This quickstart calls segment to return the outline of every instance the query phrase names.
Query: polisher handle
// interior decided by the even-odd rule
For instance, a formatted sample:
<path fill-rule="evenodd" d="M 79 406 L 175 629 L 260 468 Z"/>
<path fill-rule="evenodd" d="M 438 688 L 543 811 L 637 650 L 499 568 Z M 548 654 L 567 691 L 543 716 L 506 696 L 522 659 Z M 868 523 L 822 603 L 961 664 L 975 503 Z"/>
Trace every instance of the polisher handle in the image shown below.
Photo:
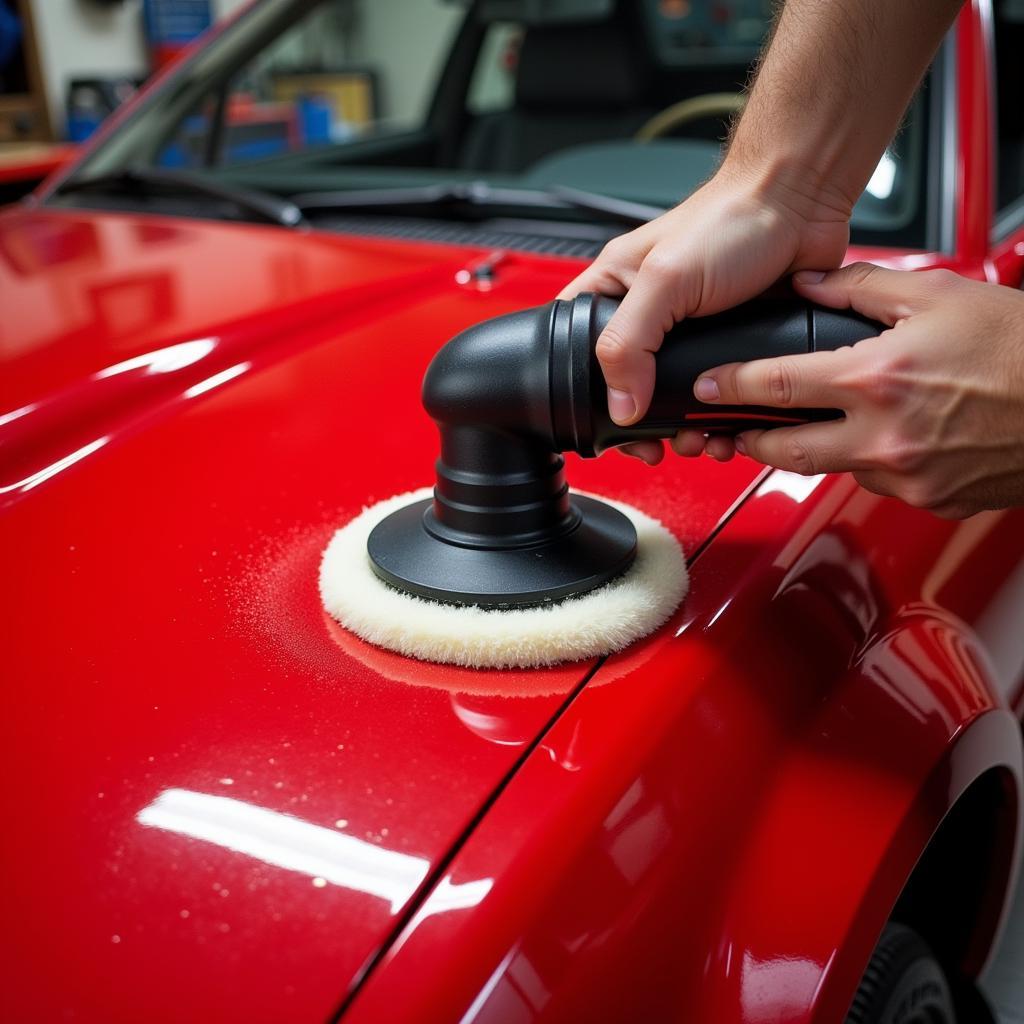
<path fill-rule="evenodd" d="M 589 385 L 591 414 L 591 437 L 588 445 L 585 430 L 579 432 L 577 448 L 583 454 L 597 454 L 608 448 L 644 438 L 667 438 L 686 427 L 730 436 L 748 429 L 774 427 L 838 418 L 843 414 L 835 409 L 788 409 L 748 406 L 711 405 L 700 402 L 693 394 L 694 383 L 703 372 L 723 364 L 824 350 L 834 350 L 880 334 L 886 326 L 848 310 L 836 310 L 817 306 L 792 296 L 756 299 L 723 313 L 683 321 L 668 334 L 656 357 L 656 384 L 650 407 L 643 419 L 628 428 L 616 425 L 608 415 L 605 383 L 593 347 L 618 305 L 617 300 L 595 295 L 589 323 L 591 336 Z"/>

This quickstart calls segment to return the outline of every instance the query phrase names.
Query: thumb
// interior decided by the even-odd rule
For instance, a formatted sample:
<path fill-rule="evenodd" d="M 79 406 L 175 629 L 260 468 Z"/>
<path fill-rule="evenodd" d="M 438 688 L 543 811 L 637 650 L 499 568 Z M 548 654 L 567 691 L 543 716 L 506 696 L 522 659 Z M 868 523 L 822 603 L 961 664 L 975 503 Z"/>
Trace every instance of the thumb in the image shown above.
<path fill-rule="evenodd" d="M 793 276 L 793 286 L 798 293 L 809 300 L 832 308 L 851 308 L 861 314 L 892 326 L 898 321 L 918 312 L 928 304 L 930 289 L 923 286 L 922 276 L 914 272 L 888 270 L 869 263 L 858 262 L 828 273 L 801 270 Z"/>
<path fill-rule="evenodd" d="M 655 356 L 673 322 L 670 301 L 661 282 L 641 271 L 598 339 L 595 350 L 607 384 L 609 413 L 617 424 L 626 425 L 636 422 L 646 413 L 653 393 L 655 380 Z"/>

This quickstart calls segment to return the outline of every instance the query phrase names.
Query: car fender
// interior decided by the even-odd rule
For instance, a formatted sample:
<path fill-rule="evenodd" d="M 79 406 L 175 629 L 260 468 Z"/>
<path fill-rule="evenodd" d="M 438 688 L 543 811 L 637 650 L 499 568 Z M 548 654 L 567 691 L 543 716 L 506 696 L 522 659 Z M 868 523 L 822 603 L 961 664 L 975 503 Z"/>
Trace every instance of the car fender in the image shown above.
<path fill-rule="evenodd" d="M 978 911 L 956 956 L 964 971 L 977 971 L 990 946 L 1008 893 L 1021 787 L 1021 729 L 1007 702 L 1024 640 L 994 658 L 987 625 L 1021 606 L 1016 513 L 954 525 L 862 491 L 847 477 L 799 483 L 773 473 L 692 560 L 692 591 L 683 610 L 658 636 L 608 660 L 573 694 L 543 737 L 524 744 L 520 762 L 438 874 L 342 1006 L 346 1020 L 689 1020 L 726 1023 L 839 1021 L 849 1004 L 877 937 L 942 822 L 987 779 L 994 780 L 988 838 L 1002 840 L 997 861 L 963 859 L 961 872 L 936 883 L 978 895 Z M 515 700 L 451 695 L 467 722 L 506 743 L 517 740 L 500 726 Z M 476 894 L 456 906 L 453 892 Z"/>

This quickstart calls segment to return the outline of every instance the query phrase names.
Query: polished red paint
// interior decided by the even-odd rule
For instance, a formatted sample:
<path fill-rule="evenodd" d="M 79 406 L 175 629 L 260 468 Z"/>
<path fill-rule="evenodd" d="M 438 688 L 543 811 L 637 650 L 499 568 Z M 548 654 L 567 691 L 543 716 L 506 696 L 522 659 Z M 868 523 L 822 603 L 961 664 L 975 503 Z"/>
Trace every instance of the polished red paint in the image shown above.
<path fill-rule="evenodd" d="M 181 1019 L 246 1010 L 247 1019 L 326 1016 L 433 869 L 515 764 L 522 745 L 554 716 L 588 665 L 517 675 L 417 669 L 346 639 L 320 611 L 315 584 L 318 557 L 333 529 L 369 502 L 429 482 L 437 432 L 418 408 L 419 381 L 429 357 L 452 333 L 486 316 L 545 300 L 566 278 L 566 263 L 510 256 L 488 292 L 456 283 L 471 252 L 138 217 L 37 211 L 0 218 L 0 250 L 20 259 L 5 266 L 0 295 L 38 295 L 5 335 L 4 408 L 21 412 L 5 425 L 3 559 L 13 584 L 6 589 L 7 775 L 32 779 L 7 791 L 3 810 L 27 837 L 5 853 L 5 867 L 19 882 L 10 913 L 24 923 L 7 961 L 26 982 L 56 958 L 63 966 L 59 985 L 31 982 L 14 990 L 16 1015 L 50 1017 L 74 1008 L 116 1019 Z M 317 825 L 331 857 L 351 855 L 331 846 L 330 831 L 354 836 L 365 859 L 384 849 L 383 881 L 318 884 L 326 872 L 291 870 L 144 822 L 183 791 L 225 797 Z M 686 499 L 688 547 L 706 537 L 757 468 L 737 463 Z M 459 692 L 502 693 L 514 708 L 496 723 Z M 604 485 L 629 494 L 638 467 L 608 459 Z M 664 474 L 644 476 L 652 509 L 660 488 L 681 489 Z M 174 1001 L 154 1008 L 152 992 L 174 990 Z M 449 894 L 458 903 L 480 891 L 472 886 Z"/>
<path fill-rule="evenodd" d="M 968 10 L 959 18 L 956 28 L 958 48 L 957 83 L 959 117 L 957 146 L 958 176 L 956 199 L 957 254 L 964 262 L 979 263 L 987 256 L 990 244 L 990 227 L 994 210 L 994 112 L 989 57 L 993 43 L 991 36 L 991 0 L 971 0 Z"/>
<path fill-rule="evenodd" d="M 770 475 L 694 562 L 691 594 L 667 630 L 604 663 L 538 745 L 355 1000 L 350 1020 L 689 1020 L 713 1022 L 840 1021 L 880 929 L 914 863 L 950 803 L 986 770 L 1004 771 L 1010 793 L 1020 785 L 1020 732 L 1005 702 L 1020 697 L 1024 634 L 996 626 L 1024 608 L 1021 513 L 993 513 L 952 525 L 859 490 L 848 477 L 809 479 L 777 473 Z M 479 879 L 492 880 L 487 901 L 472 912 L 435 914 L 447 888 Z M 1004 893 L 1007 864 L 994 865 L 990 897 L 997 915 Z M 668 501 L 658 510 L 675 529 L 684 521 Z M 1013 850 L 1013 813 L 1003 824 L 1004 851 Z M 986 950 L 991 930 L 975 939 Z"/>
<path fill-rule="evenodd" d="M 345 1002 L 352 1021 L 689 1019 L 718 1024 L 841 1020 L 876 937 L 929 837 L 957 798 L 988 771 L 1004 781 L 1003 848 L 962 963 L 974 972 L 988 950 L 1005 894 L 1021 781 L 1019 715 L 1024 709 L 1022 512 L 994 513 L 951 524 L 859 490 L 847 476 L 808 480 L 753 465 L 670 460 L 654 471 L 619 457 L 568 461 L 573 484 L 632 502 L 673 528 L 692 559 L 692 594 L 667 627 L 617 657 L 538 673 L 469 672 L 425 665 L 368 647 L 340 630 L 318 607 L 316 561 L 332 530 L 369 502 L 428 482 L 437 438 L 417 399 L 427 359 L 456 330 L 487 316 L 547 300 L 580 266 L 574 262 L 508 253 L 487 287 L 459 272 L 486 255 L 476 250 L 164 218 L 24 208 L 0 215 L 0 563 L 5 566 L 4 854 L 9 887 L 4 1015 L 17 1020 L 325 1020 Z M 976 125 L 987 56 L 975 6 L 958 29 L 961 151 L 956 254 L 851 253 L 905 266 L 952 265 L 966 274 L 1019 282 L 1024 235 L 990 246 L 972 218 L 990 207 L 991 153 Z"/>

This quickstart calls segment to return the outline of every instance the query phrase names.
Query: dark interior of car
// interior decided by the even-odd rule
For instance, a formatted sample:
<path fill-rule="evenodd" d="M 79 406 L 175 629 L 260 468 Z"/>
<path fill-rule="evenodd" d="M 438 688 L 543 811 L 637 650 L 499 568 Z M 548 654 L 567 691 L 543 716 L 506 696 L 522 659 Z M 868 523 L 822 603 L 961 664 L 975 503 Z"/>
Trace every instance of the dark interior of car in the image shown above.
<path fill-rule="evenodd" d="M 204 80 L 182 81 L 178 98 L 169 93 L 164 128 L 142 138 L 132 159 L 149 166 L 165 167 L 162 155 L 188 124 L 205 123 L 205 137 L 193 138 L 187 168 L 226 184 L 287 196 L 334 196 L 311 212 L 319 226 L 343 229 L 405 234 L 404 228 L 423 229 L 436 240 L 498 244 L 497 238 L 467 237 L 458 224 L 506 215 L 522 220 L 523 211 L 502 210 L 492 194 L 484 204 L 449 198 L 442 210 L 433 194 L 421 207 L 407 199 L 396 208 L 393 194 L 372 203 L 351 203 L 342 193 L 484 184 L 488 188 L 530 190 L 534 196 L 568 188 L 642 205 L 648 215 L 622 218 L 583 217 L 573 204 L 544 203 L 544 220 L 602 225 L 587 243 L 556 251 L 591 256 L 604 239 L 689 195 L 715 171 L 732 119 L 742 107 L 744 87 L 772 17 L 769 0 L 736 0 L 719 7 L 688 8 L 697 14 L 680 17 L 676 5 L 655 0 L 563 0 L 543 7 L 521 0 L 477 0 L 453 11 L 460 19 L 433 84 L 424 85 L 425 112 L 418 121 L 395 126 L 385 117 L 342 141 L 296 147 L 260 159 L 226 160 L 218 138 L 227 96 L 252 90 L 252 71 L 265 52 L 318 13 L 313 0 L 285 7 Z M 868 189 L 854 214 L 854 236 L 863 243 L 926 245 L 929 228 L 926 201 L 928 106 L 919 96 L 905 128 L 890 150 L 891 173 L 884 189 Z M 502 59 L 510 77 L 507 95 L 484 110 L 474 107 L 471 94 L 490 39 L 505 31 Z M 401 223 L 368 224 L 369 214 L 400 218 Z M 124 198 L 89 193 L 88 203 L 119 202 Z M 428 226 L 410 223 L 417 215 L 432 220 Z M 149 195 L 147 204 L 167 198 Z"/>
<path fill-rule="evenodd" d="M 1024 5 L 1014 0 L 1003 0 L 994 7 L 994 31 L 996 51 L 996 84 L 997 150 L 997 209 L 1004 209 L 1024 195 L 1024 105 L 1021 101 L 1024 94 L 1021 78 L 1020 56 L 1024 51 Z"/>

